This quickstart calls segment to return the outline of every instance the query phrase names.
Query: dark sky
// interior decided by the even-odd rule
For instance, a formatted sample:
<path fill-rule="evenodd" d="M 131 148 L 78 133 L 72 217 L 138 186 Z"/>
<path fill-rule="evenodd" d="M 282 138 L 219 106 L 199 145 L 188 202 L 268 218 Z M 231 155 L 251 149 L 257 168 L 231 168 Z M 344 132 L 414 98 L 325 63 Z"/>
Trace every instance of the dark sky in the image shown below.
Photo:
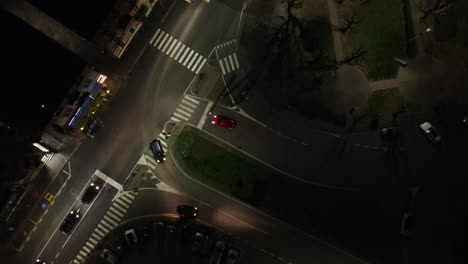
<path fill-rule="evenodd" d="M 0 121 L 4 120 L 19 128 L 23 135 L 42 128 L 77 78 L 85 64 L 81 60 L 17 18 L 0 9 L 0 33 L 2 40 L 1 48 L 2 68 L 2 94 L 0 98 Z M 111 10 L 115 0 L 89 0 L 71 1 L 49 0 L 35 0 L 31 3 L 87 39 L 91 39 L 107 15 Z M 42 103 L 45 107 L 41 108 Z"/>

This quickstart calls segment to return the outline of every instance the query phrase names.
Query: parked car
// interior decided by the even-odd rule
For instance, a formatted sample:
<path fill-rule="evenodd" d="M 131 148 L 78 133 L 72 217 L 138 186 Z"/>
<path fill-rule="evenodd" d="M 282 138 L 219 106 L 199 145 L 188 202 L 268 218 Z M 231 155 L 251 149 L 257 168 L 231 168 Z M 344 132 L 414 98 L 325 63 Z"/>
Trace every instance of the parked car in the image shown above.
<path fill-rule="evenodd" d="M 189 226 L 183 226 L 181 233 L 181 239 L 180 243 L 182 248 L 186 248 L 190 246 L 192 237 L 192 228 Z"/>
<path fill-rule="evenodd" d="M 70 211 L 68 215 L 64 220 L 60 227 L 60 231 L 64 233 L 69 233 L 74 227 L 79 220 L 81 216 L 80 212 L 80 209 L 76 209 L 78 210 L 73 211 L 75 210 Z"/>
<path fill-rule="evenodd" d="M 410 235 L 413 223 L 413 216 L 411 213 L 405 212 L 402 217 L 402 219 L 400 229 L 400 234 L 405 237 L 409 236 Z"/>
<path fill-rule="evenodd" d="M 441 137 L 437 130 L 428 122 L 425 122 L 420 125 L 420 129 L 424 132 L 427 137 L 433 144 L 437 144 L 440 143 L 441 139 Z"/>
<path fill-rule="evenodd" d="M 139 233 L 139 235 L 143 244 L 145 244 L 149 243 L 152 239 L 152 229 L 151 225 L 145 225 L 138 229 Z"/>
<path fill-rule="evenodd" d="M 83 203 L 88 204 L 96 197 L 99 192 L 101 188 L 100 184 L 97 182 L 91 182 L 82 197 L 81 200 Z"/>
<path fill-rule="evenodd" d="M 87 134 L 88 137 L 93 138 L 95 137 L 95 135 L 103 125 L 103 122 L 99 120 L 95 119 L 91 124 L 88 129 Z"/>
<path fill-rule="evenodd" d="M 239 251 L 236 249 L 233 248 L 229 249 L 225 263 L 226 264 L 233 264 L 237 263 L 237 262 L 239 258 Z"/>
<path fill-rule="evenodd" d="M 119 257 L 121 257 L 123 254 L 126 248 L 126 246 L 125 239 L 122 237 L 120 237 L 116 239 L 112 242 L 112 252 L 113 252 Z"/>
<path fill-rule="evenodd" d="M 178 205 L 176 209 L 177 213 L 179 214 L 180 218 L 197 218 L 198 216 L 198 208 L 194 206 L 188 205 Z"/>
<path fill-rule="evenodd" d="M 226 246 L 224 241 L 218 241 L 215 243 L 215 247 L 212 253 L 209 264 L 219 264 L 221 261 Z"/>
<path fill-rule="evenodd" d="M 157 163 L 163 163 L 166 159 L 163 148 L 159 139 L 154 139 L 150 144 L 150 148 Z"/>
<path fill-rule="evenodd" d="M 212 124 L 218 126 L 219 126 L 230 129 L 234 128 L 236 126 L 237 122 L 233 119 L 219 115 L 214 115 L 212 120 Z"/>
<path fill-rule="evenodd" d="M 106 260 L 107 263 L 113 264 L 117 263 L 117 258 L 114 254 L 113 252 L 106 248 L 104 248 L 100 255 L 101 258 L 105 260 Z"/>
<path fill-rule="evenodd" d="M 166 231 L 166 243 L 167 248 L 172 249 L 173 249 L 176 247 L 177 239 L 177 230 L 175 225 L 168 225 Z"/>
<path fill-rule="evenodd" d="M 205 235 L 204 234 L 200 232 L 196 232 L 194 236 L 193 242 L 192 245 L 192 252 L 197 252 L 201 251 L 205 239 Z"/>
<path fill-rule="evenodd" d="M 126 230 L 125 233 L 125 237 L 128 244 L 130 246 L 136 245 L 138 242 L 137 236 L 135 231 L 132 227 L 132 229 Z"/>
<path fill-rule="evenodd" d="M 391 141 L 394 140 L 398 139 L 400 134 L 398 128 L 394 127 L 392 127 L 382 128 L 380 134 L 382 139 Z"/>
<path fill-rule="evenodd" d="M 165 234 L 165 223 L 161 221 L 158 221 L 153 223 L 153 229 L 155 240 L 155 244 L 156 248 L 161 248 L 164 246 Z"/>

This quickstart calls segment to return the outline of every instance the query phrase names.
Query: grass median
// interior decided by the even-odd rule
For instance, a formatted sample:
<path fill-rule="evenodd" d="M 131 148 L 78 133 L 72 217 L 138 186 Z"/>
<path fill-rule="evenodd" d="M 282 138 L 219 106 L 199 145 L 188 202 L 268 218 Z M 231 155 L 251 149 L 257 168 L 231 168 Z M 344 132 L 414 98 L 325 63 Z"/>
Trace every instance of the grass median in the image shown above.
<path fill-rule="evenodd" d="M 304 199 L 308 191 L 307 185 L 283 175 L 281 175 L 258 163 L 242 155 L 228 146 L 224 146 L 217 142 L 210 140 L 208 136 L 191 128 L 185 128 L 177 137 L 175 143 L 175 154 L 177 159 L 186 172 L 205 183 L 210 185 L 225 193 L 229 194 L 253 206 L 278 216 L 285 215 L 289 215 L 304 212 L 301 210 L 296 210 L 293 206 L 285 207 L 284 204 L 297 204 L 297 201 Z M 295 196 L 286 195 L 294 192 Z"/>

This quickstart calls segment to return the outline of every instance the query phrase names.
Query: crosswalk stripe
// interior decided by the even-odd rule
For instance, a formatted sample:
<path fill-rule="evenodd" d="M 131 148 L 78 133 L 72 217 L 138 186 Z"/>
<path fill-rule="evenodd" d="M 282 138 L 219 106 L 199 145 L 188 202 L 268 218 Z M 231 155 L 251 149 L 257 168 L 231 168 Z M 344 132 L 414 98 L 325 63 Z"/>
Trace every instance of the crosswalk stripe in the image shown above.
<path fill-rule="evenodd" d="M 103 219 L 102 218 L 100 223 L 102 224 L 109 229 L 109 231 L 114 229 L 115 225 L 112 225 L 114 224 L 108 222 L 107 220 Z"/>
<path fill-rule="evenodd" d="M 228 61 L 227 57 L 223 58 L 223 61 L 227 70 L 227 73 L 231 72 Z"/>
<path fill-rule="evenodd" d="M 187 63 L 190 59 L 192 55 L 194 52 L 194 50 L 191 50 L 189 54 L 187 55 L 185 60 L 184 63 L 181 64 L 185 67 Z"/>
<path fill-rule="evenodd" d="M 79 255 L 77 255 L 78 256 L 76 257 L 82 261 L 85 259 Z"/>
<path fill-rule="evenodd" d="M 89 247 L 83 246 L 82 250 L 86 251 L 86 254 L 88 254 L 92 251 L 88 248 Z"/>
<path fill-rule="evenodd" d="M 117 203 L 127 208 L 128 210 L 129 206 L 130 205 L 128 205 L 123 202 L 121 201 L 123 200 L 117 199 L 116 202 Z"/>
<path fill-rule="evenodd" d="M 120 216 L 121 217 L 125 216 L 124 215 L 124 214 L 117 210 L 112 207 L 110 207 L 110 211 L 111 211 Z"/>
<path fill-rule="evenodd" d="M 171 44 L 174 38 L 171 36 L 170 36 L 168 40 L 165 44 L 162 50 L 162 52 L 165 52 L 169 44 Z"/>
<path fill-rule="evenodd" d="M 200 62 L 203 58 L 203 56 L 199 56 L 198 60 L 196 61 L 191 69 L 191 71 L 195 72 L 195 70 Z"/>
<path fill-rule="evenodd" d="M 205 57 L 199 67 L 195 73 L 196 74 L 198 74 L 204 65 L 207 60 Z"/>
<path fill-rule="evenodd" d="M 169 34 L 168 34 L 165 32 L 164 31 L 165 35 L 163 39 L 162 39 L 157 48 L 160 49 L 161 49 L 162 46 L 166 40 L 169 36 Z"/>
<path fill-rule="evenodd" d="M 73 262 L 77 264 L 81 263 L 78 261 L 79 260 L 73 259 Z"/>
<path fill-rule="evenodd" d="M 195 60 L 201 55 L 197 53 L 195 53 L 190 62 L 186 67 L 189 69 L 190 69 Z"/>
<path fill-rule="evenodd" d="M 162 140 L 160 141 L 163 146 L 167 147 L 167 143 L 164 141 Z"/>
<path fill-rule="evenodd" d="M 105 234 L 97 228 L 96 227 L 94 231 L 98 233 L 98 234 L 102 236 L 100 237 L 104 237 L 105 235 Z"/>
<path fill-rule="evenodd" d="M 239 68 L 239 64 L 238 59 L 236 54 L 234 52 L 233 56 L 235 64 L 237 69 Z"/>
<path fill-rule="evenodd" d="M 173 48 L 179 41 L 176 39 L 175 38 L 171 45 L 166 52 L 166 55 L 169 55 Z"/>
<path fill-rule="evenodd" d="M 170 55 L 169 55 L 172 59 L 174 56 L 174 55 L 182 43 L 179 41 L 178 40 L 177 44 Z"/>
<path fill-rule="evenodd" d="M 180 114 L 176 112 L 173 114 L 173 115 L 186 121 L 190 120 L 189 119 L 188 117 L 187 119 L 187 117 Z"/>
<path fill-rule="evenodd" d="M 122 195 L 123 196 L 121 196 L 117 199 L 121 199 L 125 201 L 130 204 L 133 202 L 127 198 L 126 197 Z"/>
<path fill-rule="evenodd" d="M 102 221 L 101 219 L 101 223 L 99 223 L 97 227 L 101 229 L 101 230 L 105 232 L 106 235 L 110 230 L 111 229 L 108 229 L 102 225 L 101 226 Z"/>
<path fill-rule="evenodd" d="M 162 29 L 158 28 L 154 35 L 149 43 L 151 44 L 149 45 L 152 45 L 154 41 L 159 34 L 161 30 Z"/>
<path fill-rule="evenodd" d="M 181 104 L 180 104 L 178 108 L 181 108 L 185 110 L 186 111 L 193 113 L 194 111 L 194 110 Z"/>
<path fill-rule="evenodd" d="M 198 106 L 189 102 L 184 99 L 183 98 L 182 103 L 183 103 L 192 107 L 192 108 L 196 108 Z"/>
<path fill-rule="evenodd" d="M 229 55 L 228 59 L 229 58 L 230 65 L 233 70 L 237 68 L 234 67 L 234 61 L 233 63 L 232 55 Z"/>
<path fill-rule="evenodd" d="M 187 47 L 187 48 L 182 55 L 178 61 L 179 63 L 183 63 L 182 62 L 186 55 L 191 49 Z"/>
<path fill-rule="evenodd" d="M 104 219 L 110 223 L 114 224 L 114 227 L 118 225 L 118 222 L 117 222 L 106 215 L 105 214 Z"/>
<path fill-rule="evenodd" d="M 174 57 L 174 61 L 175 60 L 177 61 L 183 50 L 187 47 L 186 45 L 182 43 L 182 47 L 180 49 L 177 53 L 176 57 Z"/>
<path fill-rule="evenodd" d="M 123 194 L 129 197 L 129 198 L 133 200 L 136 196 L 137 195 L 132 192 L 127 192 Z"/>
<path fill-rule="evenodd" d="M 117 210 L 118 208 L 120 212 L 121 211 L 123 213 L 127 212 L 125 211 L 127 210 L 118 204 L 114 202 L 113 205 L 113 207 L 114 205 Z"/>
<path fill-rule="evenodd" d="M 154 43 L 153 42 L 153 47 L 156 47 L 157 45 L 166 33 L 165 31 L 164 33 L 163 29 L 161 32 Z"/>
<path fill-rule="evenodd" d="M 120 222 L 121 218 L 116 215 L 110 211 L 106 211 L 108 212 L 106 214 L 113 219 L 118 222 Z"/>
<path fill-rule="evenodd" d="M 82 250 L 80 250 L 79 253 L 78 257 L 79 255 L 80 257 L 80 255 L 84 257 L 88 256 L 87 255 L 87 253 Z"/>
<path fill-rule="evenodd" d="M 102 236 L 100 236 L 97 234 L 93 232 L 91 236 L 93 237 L 91 238 L 97 239 L 95 240 L 100 241 L 102 238 Z"/>
<path fill-rule="evenodd" d="M 94 249 L 94 244 L 93 246 L 90 242 L 86 242 L 86 244 L 90 249 Z M 88 247 L 84 246 L 83 245 L 83 249 Z"/>
<path fill-rule="evenodd" d="M 166 153 L 167 152 L 167 148 L 163 146 L 162 149 L 163 147 L 163 152 Z"/>
<path fill-rule="evenodd" d="M 92 244 L 93 243 L 94 246 L 98 244 L 98 240 L 97 242 L 94 238 L 90 237 L 89 236 L 89 240 Z"/>
<path fill-rule="evenodd" d="M 171 117 L 170 119 L 176 122 L 179 122 L 180 120 L 174 117 Z"/>
<path fill-rule="evenodd" d="M 192 98 L 192 97 L 185 95 L 184 98 L 185 99 L 189 100 L 198 105 L 199 103 L 199 101 L 195 99 Z"/>
<path fill-rule="evenodd" d="M 189 117 L 191 116 L 191 113 L 187 113 L 187 112 L 181 109 L 177 108 L 176 111 L 177 112 L 186 116 Z"/>
<path fill-rule="evenodd" d="M 223 75 L 227 74 L 226 73 L 222 60 L 219 60 L 219 62 L 222 72 Z"/>

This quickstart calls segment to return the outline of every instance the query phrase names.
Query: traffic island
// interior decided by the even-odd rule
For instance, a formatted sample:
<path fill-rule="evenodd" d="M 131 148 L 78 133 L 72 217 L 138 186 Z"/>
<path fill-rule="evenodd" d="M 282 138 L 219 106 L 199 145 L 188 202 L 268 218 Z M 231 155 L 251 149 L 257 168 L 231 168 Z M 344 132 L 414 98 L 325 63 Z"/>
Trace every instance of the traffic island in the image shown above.
<path fill-rule="evenodd" d="M 222 142 L 204 131 L 186 125 L 178 135 L 171 150 L 176 164 L 188 175 L 218 190 L 284 221 L 320 237 L 337 246 L 349 249 L 354 254 L 373 258 L 378 257 L 386 258 L 394 254 L 389 250 L 399 244 L 398 232 L 389 227 L 394 223 L 398 223 L 408 199 L 408 193 L 404 191 L 380 192 L 369 192 L 347 191 L 328 188 L 303 182 L 271 170 L 232 146 Z M 360 237 L 361 245 L 355 245 L 356 236 Z M 369 211 L 373 212 L 372 218 L 365 218 Z M 370 252 L 376 252 L 379 256 L 369 256 Z M 363 252 L 362 248 L 371 249 Z M 379 244 L 374 241 L 385 241 Z M 353 177 L 351 171 L 349 177 Z"/>

